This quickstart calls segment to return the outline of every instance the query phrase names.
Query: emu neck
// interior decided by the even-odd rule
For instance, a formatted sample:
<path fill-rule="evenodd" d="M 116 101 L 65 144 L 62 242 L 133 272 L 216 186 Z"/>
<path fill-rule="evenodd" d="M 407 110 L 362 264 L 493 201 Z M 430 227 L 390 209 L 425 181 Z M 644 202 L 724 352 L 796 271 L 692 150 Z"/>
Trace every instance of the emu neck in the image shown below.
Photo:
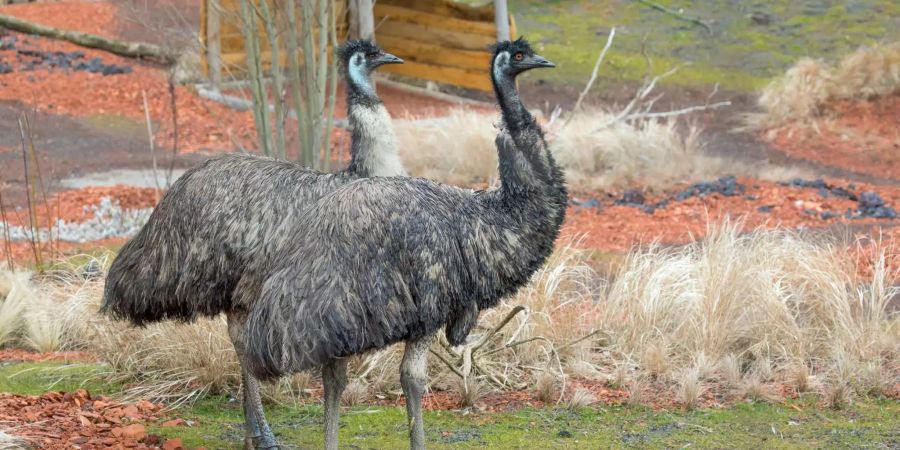
<path fill-rule="evenodd" d="M 517 196 L 523 194 L 532 193 L 543 194 L 552 183 L 552 159 L 546 149 L 542 131 L 523 103 L 516 88 L 514 77 L 506 74 L 495 65 L 491 71 L 492 79 L 496 97 L 500 106 L 504 125 L 513 142 L 511 145 L 498 145 L 498 154 L 500 178 L 502 183 L 502 191 L 507 195 Z"/>
<path fill-rule="evenodd" d="M 491 73 L 492 82 L 497 100 L 500 107 L 503 120 L 506 127 L 511 131 L 519 130 L 526 126 L 525 122 L 529 118 L 533 119 L 523 104 L 516 88 L 515 78 L 505 73 L 495 64 L 492 68 Z"/>
<path fill-rule="evenodd" d="M 390 116 L 371 84 L 369 74 L 351 70 L 348 77 L 347 103 L 348 107 L 348 121 L 351 132 L 351 161 L 347 171 L 362 177 L 387 176 L 400 176 L 407 175 L 398 154 L 398 144 Z"/>

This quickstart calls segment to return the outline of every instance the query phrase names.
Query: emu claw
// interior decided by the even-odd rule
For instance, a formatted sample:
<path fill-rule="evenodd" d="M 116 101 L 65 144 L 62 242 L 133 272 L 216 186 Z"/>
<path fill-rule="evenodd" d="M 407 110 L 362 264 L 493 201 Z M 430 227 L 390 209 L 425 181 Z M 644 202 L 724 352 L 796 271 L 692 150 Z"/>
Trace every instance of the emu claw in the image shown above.
<path fill-rule="evenodd" d="M 279 450 L 280 448 L 275 439 L 273 435 L 264 435 L 260 436 L 255 436 L 251 437 L 246 440 L 245 447 L 249 450 Z"/>

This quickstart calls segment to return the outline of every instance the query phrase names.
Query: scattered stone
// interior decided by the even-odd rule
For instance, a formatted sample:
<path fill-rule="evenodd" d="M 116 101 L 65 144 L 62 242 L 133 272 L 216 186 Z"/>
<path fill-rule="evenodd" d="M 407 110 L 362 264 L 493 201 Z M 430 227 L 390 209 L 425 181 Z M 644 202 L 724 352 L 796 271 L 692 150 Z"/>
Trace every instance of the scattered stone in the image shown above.
<path fill-rule="evenodd" d="M 146 427 L 144 425 L 135 423 L 122 427 L 112 428 L 111 434 L 115 437 L 140 441 L 147 437 Z"/>
<path fill-rule="evenodd" d="M 772 212 L 772 206 L 766 205 L 758 207 L 757 210 L 757 211 L 761 213 L 768 213 Z"/>
<path fill-rule="evenodd" d="M 884 200 L 875 192 L 864 192 L 859 196 L 858 205 L 858 214 L 862 217 L 879 218 L 894 219 L 898 217 L 896 210 L 886 205 Z"/>
<path fill-rule="evenodd" d="M 712 182 L 702 182 L 696 183 L 687 189 L 675 195 L 676 201 L 683 201 L 693 197 L 701 197 L 712 194 L 718 194 L 731 197 L 744 194 L 745 186 L 741 185 L 734 176 L 726 176 Z"/>
<path fill-rule="evenodd" d="M 131 73 L 133 69 L 126 65 L 104 64 L 101 58 L 97 57 L 86 61 L 86 54 L 82 51 L 63 52 L 59 51 L 45 51 L 34 49 L 17 47 L 14 37 L 0 40 L 0 49 L 15 49 L 19 67 L 18 70 L 24 72 L 33 71 L 39 68 L 50 70 L 57 69 L 83 71 L 101 74 L 105 76 Z M 16 69 L 8 64 L 8 71 L 0 71 L 0 73 L 10 73 Z"/>
<path fill-rule="evenodd" d="M 577 198 L 571 198 L 568 202 L 572 205 L 584 208 L 595 208 L 600 209 L 602 205 L 601 205 L 600 201 L 594 198 L 589 199 L 585 200 L 575 199 Z"/>
<path fill-rule="evenodd" d="M 818 195 L 824 198 L 828 198 L 829 196 L 847 198 L 851 200 L 857 200 L 857 196 L 851 191 L 856 188 L 852 184 L 845 188 L 829 184 L 822 179 L 806 180 L 799 178 L 795 178 L 788 182 L 781 184 L 796 188 L 812 188 L 818 190 Z"/>
<path fill-rule="evenodd" d="M 561 438 L 572 438 L 573 436 L 574 435 L 570 432 L 566 430 L 562 430 L 558 432 L 557 436 Z"/>
<path fill-rule="evenodd" d="M 162 447 L 163 450 L 183 450 L 184 448 L 182 442 L 180 438 L 173 438 L 175 439 L 170 439 L 165 442 Z"/>
<path fill-rule="evenodd" d="M 161 427 L 173 427 L 186 426 L 187 424 L 185 420 L 180 418 L 176 418 L 178 419 L 174 419 L 166 421 L 161 424 Z"/>
<path fill-rule="evenodd" d="M 638 190 L 628 190 L 624 192 L 622 199 L 616 201 L 617 204 L 634 205 L 644 205 L 646 199 L 642 191 Z"/>

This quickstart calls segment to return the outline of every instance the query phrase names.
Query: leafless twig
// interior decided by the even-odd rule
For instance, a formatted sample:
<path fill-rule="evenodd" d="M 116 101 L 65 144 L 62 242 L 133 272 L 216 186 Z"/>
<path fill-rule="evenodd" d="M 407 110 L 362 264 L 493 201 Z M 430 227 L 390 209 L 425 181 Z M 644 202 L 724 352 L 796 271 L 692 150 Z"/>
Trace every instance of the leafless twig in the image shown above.
<path fill-rule="evenodd" d="M 146 90 L 142 90 L 143 105 L 148 135 L 149 147 L 152 163 L 152 167 L 154 183 L 156 187 L 156 202 L 158 203 L 160 198 L 161 190 L 159 183 L 157 162 L 155 152 L 155 142 L 151 120 L 149 112 L 148 102 L 146 94 Z"/>
<path fill-rule="evenodd" d="M 595 82 L 601 66 L 606 54 L 612 45 L 615 35 L 616 30 L 614 26 L 609 33 L 607 41 L 596 61 L 590 78 L 584 89 L 579 95 L 572 112 L 576 112 L 580 111 L 582 103 Z"/>

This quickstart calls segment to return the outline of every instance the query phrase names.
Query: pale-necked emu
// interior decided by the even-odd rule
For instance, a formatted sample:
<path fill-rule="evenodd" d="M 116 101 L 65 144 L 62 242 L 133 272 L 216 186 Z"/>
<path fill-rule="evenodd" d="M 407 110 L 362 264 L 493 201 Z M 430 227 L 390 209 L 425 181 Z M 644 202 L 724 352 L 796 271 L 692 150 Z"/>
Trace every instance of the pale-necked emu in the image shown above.
<path fill-rule="evenodd" d="M 554 67 L 549 61 L 535 54 L 525 40 L 499 43 L 493 51 L 491 75 L 502 115 L 504 129 L 496 139 L 501 187 L 475 192 L 422 179 L 397 177 L 359 179 L 318 199 L 305 215 L 291 245 L 280 248 L 270 267 L 252 273 L 266 276 L 258 297 L 241 300 L 252 304 L 246 338 L 246 362 L 254 375 L 266 379 L 324 364 L 325 399 L 325 449 L 336 449 L 340 398 L 346 382 L 344 357 L 406 341 L 406 350 L 402 359 L 400 378 L 406 401 L 412 449 L 424 449 L 421 401 L 426 385 L 425 362 L 431 337 L 443 326 L 451 344 L 460 345 L 476 323 L 479 311 L 493 306 L 525 284 L 550 254 L 565 214 L 567 195 L 563 174 L 548 150 L 542 130 L 520 100 L 515 83 L 516 75 L 536 67 Z"/>
<path fill-rule="evenodd" d="M 343 74 L 347 82 L 348 118 L 351 131 L 351 162 L 346 170 L 330 175 L 306 169 L 295 163 L 244 154 L 230 154 L 213 158 L 185 173 L 164 196 L 147 223 L 120 251 L 108 273 L 102 310 L 116 317 L 127 319 L 138 325 L 168 319 L 190 321 L 199 316 L 213 316 L 223 312 L 227 315 L 229 334 L 241 361 L 248 304 L 234 302 L 235 292 L 246 273 L 299 233 L 305 209 L 316 199 L 342 185 L 362 177 L 406 175 L 399 157 L 390 116 L 376 93 L 371 80 L 371 72 L 383 64 L 402 63 L 401 59 L 385 52 L 367 41 L 350 41 L 338 50 Z M 278 448 L 263 413 L 258 381 L 243 369 L 243 400 L 246 433 L 245 444 L 248 448 Z"/>

